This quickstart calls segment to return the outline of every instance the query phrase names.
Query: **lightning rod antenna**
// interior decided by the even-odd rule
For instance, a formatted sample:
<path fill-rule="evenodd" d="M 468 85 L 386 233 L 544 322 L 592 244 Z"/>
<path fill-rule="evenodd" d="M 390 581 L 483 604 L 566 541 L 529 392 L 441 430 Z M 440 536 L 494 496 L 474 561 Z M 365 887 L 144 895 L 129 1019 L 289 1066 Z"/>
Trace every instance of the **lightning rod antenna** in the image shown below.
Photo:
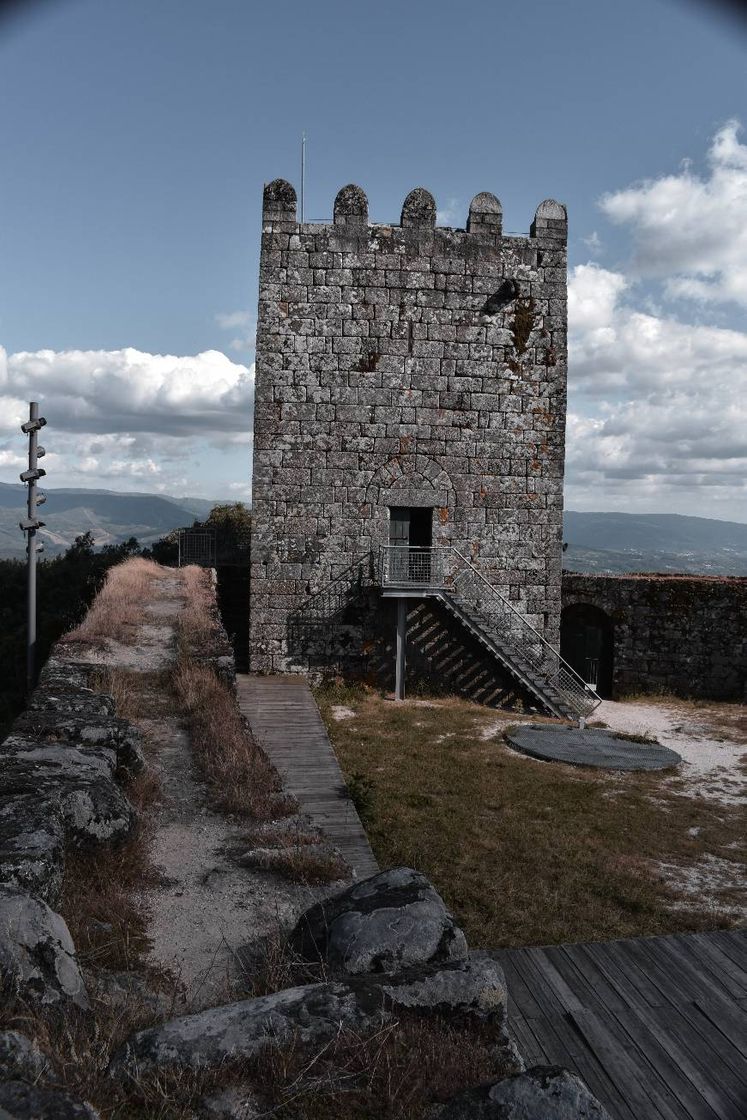
<path fill-rule="evenodd" d="M 306 138 L 305 131 L 302 133 L 301 148 L 301 175 L 300 198 L 300 214 L 301 224 L 304 224 L 305 214 L 305 158 Z"/>

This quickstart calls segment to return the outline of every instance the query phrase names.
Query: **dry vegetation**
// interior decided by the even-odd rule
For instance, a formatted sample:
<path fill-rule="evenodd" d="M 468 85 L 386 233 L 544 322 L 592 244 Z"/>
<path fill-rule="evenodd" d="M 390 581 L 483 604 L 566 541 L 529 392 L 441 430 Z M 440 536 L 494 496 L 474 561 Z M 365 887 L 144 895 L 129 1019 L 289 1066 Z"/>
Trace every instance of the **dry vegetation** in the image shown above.
<path fill-rule="evenodd" d="M 273 872 L 293 881 L 309 886 L 323 885 L 345 879 L 349 876 L 350 870 L 345 861 L 333 851 L 317 848 L 311 843 L 302 840 L 292 845 L 283 845 L 271 848 L 255 847 L 235 857 L 236 862 L 245 866 Z"/>
<path fill-rule="evenodd" d="M 129 643 L 133 643 L 144 617 L 144 609 L 151 583 L 161 572 L 159 565 L 152 561 L 136 557 L 127 560 L 109 570 L 104 584 L 82 622 L 61 640 L 65 642 L 101 643 L 108 639 Z"/>
<path fill-rule="evenodd" d="M 279 774 L 254 741 L 239 711 L 234 693 L 218 676 L 207 658 L 214 652 L 216 634 L 221 632 L 214 614 L 214 604 L 207 571 L 189 566 L 183 572 L 187 603 L 178 620 L 178 663 L 173 675 L 175 694 L 189 718 L 191 742 L 196 761 L 211 787 L 214 804 L 222 811 L 253 816 L 256 820 L 266 820 L 292 813 L 297 808 L 293 799 L 283 794 Z"/>
<path fill-rule="evenodd" d="M 143 1076 L 136 1081 L 113 1081 L 105 1074 L 110 1056 L 136 1025 L 144 1028 L 154 1020 L 153 1008 L 133 995 L 124 1006 L 97 999 L 97 1018 L 75 1010 L 63 1016 L 49 1012 L 43 1016 L 20 1004 L 4 1006 L 0 1012 L 0 1026 L 35 1033 L 43 1050 L 54 1055 L 61 1073 L 57 1084 L 96 1107 L 104 1120 L 191 1120 L 204 1113 L 200 1105 L 204 1097 L 233 1085 L 251 1086 L 252 1095 L 261 1102 L 262 1114 L 285 1120 L 426 1120 L 432 1115 L 432 1105 L 467 1087 L 515 1072 L 496 1059 L 496 1034 L 492 1028 L 469 1024 L 448 1024 L 437 1019 L 406 1018 L 365 1034 L 342 1029 L 334 1039 L 311 1054 L 303 1045 L 279 1048 L 270 1043 L 256 1059 L 230 1062 L 211 1070 L 174 1069 Z"/>
<path fill-rule="evenodd" d="M 233 694 L 208 666 L 191 664 L 183 659 L 175 671 L 173 679 L 176 696 L 188 715 L 191 743 L 196 761 L 211 787 L 213 804 L 224 812 L 249 815 L 258 820 L 268 820 L 295 811 L 294 800 L 283 794 L 279 776 L 272 765 L 250 736 L 239 711 Z"/>
<path fill-rule="evenodd" d="M 692 865 L 708 853 L 738 866 L 745 859 L 744 822 L 732 807 L 676 793 L 661 775 L 607 773 L 532 761 L 507 749 L 496 726 L 496 714 L 462 700 L 443 700 L 397 704 L 364 692 L 331 686 L 318 692 L 317 698 L 343 768 L 367 794 L 367 830 L 381 865 L 410 864 L 428 874 L 458 916 L 472 944 L 493 947 L 609 938 L 713 928 L 731 924 L 723 913 L 676 894 L 656 870 L 657 861 Z M 343 703 L 355 711 L 355 718 L 336 722 L 330 708 Z"/>

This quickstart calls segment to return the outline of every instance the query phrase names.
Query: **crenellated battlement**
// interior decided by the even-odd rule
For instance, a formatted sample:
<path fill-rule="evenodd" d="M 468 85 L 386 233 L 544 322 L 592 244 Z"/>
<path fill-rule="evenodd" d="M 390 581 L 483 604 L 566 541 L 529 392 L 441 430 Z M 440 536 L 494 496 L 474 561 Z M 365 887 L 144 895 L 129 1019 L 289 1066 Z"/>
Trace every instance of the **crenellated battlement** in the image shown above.
<path fill-rule="evenodd" d="M 362 188 L 354 184 L 348 184 L 339 191 L 334 201 L 332 226 L 351 234 L 359 234 L 378 227 L 369 221 L 368 199 Z M 495 240 L 502 237 L 502 207 L 499 199 L 490 192 L 481 192 L 475 196 L 470 204 L 465 228 L 452 231 L 466 233 L 479 238 Z M 263 199 L 263 225 L 273 227 L 291 225 L 299 227 L 296 192 L 292 184 L 282 179 L 277 179 L 265 185 Z M 437 206 L 432 194 L 424 188 L 418 187 L 411 191 L 404 200 L 400 220 L 400 228 L 420 232 L 442 228 L 436 226 Z M 530 227 L 529 238 L 562 241 L 567 240 L 567 211 L 564 205 L 552 199 L 546 199 L 539 204 Z"/>

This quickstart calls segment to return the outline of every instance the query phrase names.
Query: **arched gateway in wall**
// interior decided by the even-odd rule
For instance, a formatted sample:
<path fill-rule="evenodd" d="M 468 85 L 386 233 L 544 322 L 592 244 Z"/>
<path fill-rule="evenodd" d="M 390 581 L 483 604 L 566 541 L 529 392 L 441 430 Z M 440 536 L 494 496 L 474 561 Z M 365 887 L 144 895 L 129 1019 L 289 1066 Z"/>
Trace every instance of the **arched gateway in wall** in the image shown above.
<path fill-rule="evenodd" d="M 614 624 L 609 614 L 600 608 L 587 603 L 576 603 L 563 608 L 561 616 L 561 655 L 588 685 L 589 683 L 602 698 L 612 698 L 613 685 Z"/>

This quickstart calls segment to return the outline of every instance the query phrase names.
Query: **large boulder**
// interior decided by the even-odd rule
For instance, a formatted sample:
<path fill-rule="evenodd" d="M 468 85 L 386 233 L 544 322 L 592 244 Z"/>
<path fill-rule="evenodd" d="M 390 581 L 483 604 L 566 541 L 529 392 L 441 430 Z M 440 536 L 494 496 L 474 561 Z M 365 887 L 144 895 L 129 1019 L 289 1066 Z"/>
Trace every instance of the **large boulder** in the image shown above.
<path fill-rule="evenodd" d="M 438 1120 L 610 1120 L 609 1114 L 576 1075 L 558 1066 L 537 1066 L 517 1075 L 492 1084 L 465 1091 L 452 1098 L 438 1114 Z"/>
<path fill-rule="evenodd" d="M 0 886 L 0 990 L 7 996 L 17 996 L 25 1000 L 46 1005 L 61 1005 L 69 1002 L 84 1008 L 88 1007 L 88 997 L 75 955 L 74 945 L 65 921 L 44 902 L 14 888 Z"/>
<path fill-rule="evenodd" d="M 88 719 L 115 715 L 115 702 L 110 695 L 92 689 L 89 684 L 91 665 L 64 661 L 53 653 L 42 671 L 37 688 L 32 695 L 29 706 L 29 711 L 40 712 L 48 711 L 60 714 L 77 714 Z"/>
<path fill-rule="evenodd" d="M 379 874 L 357 883 L 336 896 L 315 904 L 302 915 L 291 937 L 291 944 L 300 955 L 309 960 L 323 960 L 332 972 L 354 975 L 373 972 L 393 973 L 414 965 L 433 964 L 466 959 L 467 941 L 441 897 L 425 876 L 409 867 L 399 867 Z"/>
<path fill-rule="evenodd" d="M 125 839 L 133 829 L 136 817 L 134 810 L 114 778 L 114 761 L 83 752 L 67 744 L 39 742 L 13 734 L 0 747 L 0 788 L 6 800 L 43 794 L 45 799 L 59 806 L 67 837 L 73 843 L 80 846 Z"/>
<path fill-rule="evenodd" d="M 47 800 L 36 791 L 9 797 L 0 778 L 4 797 L 0 805 L 0 883 L 31 893 L 53 905 L 59 896 L 64 866 L 64 830 L 59 801 Z"/>
<path fill-rule="evenodd" d="M 32 1086 L 20 1081 L 8 1081 L 0 1085 L 0 1120 L 100 1120 L 99 1113 L 86 1103 L 77 1101 L 66 1093 Z"/>
<path fill-rule="evenodd" d="M 86 716 L 62 711 L 30 709 L 17 718 L 13 726 L 14 735 L 46 743 L 59 742 L 72 745 L 81 752 L 91 754 L 103 759 L 123 778 L 133 777 L 143 769 L 144 763 L 140 736 L 135 727 L 127 721 L 113 716 L 102 714 Z"/>
<path fill-rule="evenodd" d="M 476 1021 L 494 1025 L 498 1041 L 509 1045 L 505 1029 L 507 996 L 504 976 L 499 964 L 487 954 L 475 954 L 465 961 L 414 969 L 394 977 L 381 974 L 351 977 L 330 982 L 306 985 L 188 1015 L 135 1034 L 113 1057 L 109 1073 L 116 1078 L 128 1073 L 134 1077 L 163 1066 L 196 1068 L 217 1067 L 232 1059 L 252 1057 L 269 1044 L 315 1049 L 336 1036 L 343 1027 L 364 1033 L 396 1020 L 404 1014 L 435 1014 L 453 1021 Z"/>
<path fill-rule="evenodd" d="M 36 1042 L 29 1039 L 24 1035 L 14 1030 L 0 1031 L 0 1082 L 7 1080 L 19 1080 L 34 1083 L 44 1076 L 53 1073 L 53 1068 L 48 1058 L 42 1052 Z"/>

